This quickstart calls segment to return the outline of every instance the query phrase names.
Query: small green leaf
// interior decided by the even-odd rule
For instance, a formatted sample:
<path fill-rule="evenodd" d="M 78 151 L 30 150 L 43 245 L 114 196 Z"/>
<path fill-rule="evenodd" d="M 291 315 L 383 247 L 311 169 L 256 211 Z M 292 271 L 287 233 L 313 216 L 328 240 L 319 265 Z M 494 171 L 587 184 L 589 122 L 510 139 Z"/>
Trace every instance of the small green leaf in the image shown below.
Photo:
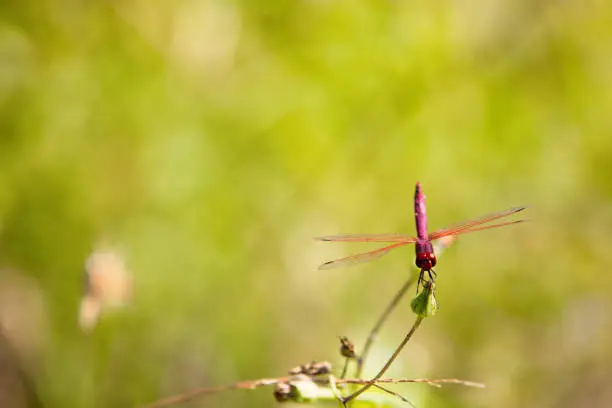
<path fill-rule="evenodd" d="M 411 302 L 411 307 L 414 313 L 423 318 L 429 317 L 435 315 L 438 308 L 437 301 L 435 297 L 435 285 L 431 282 L 427 282 L 423 284 L 423 288 Z"/>
<path fill-rule="evenodd" d="M 295 388 L 297 392 L 297 398 L 293 401 L 298 402 L 312 402 L 317 400 L 320 394 L 320 390 L 318 386 L 314 382 L 310 380 L 303 380 L 301 381 L 292 382 L 292 384 Z"/>

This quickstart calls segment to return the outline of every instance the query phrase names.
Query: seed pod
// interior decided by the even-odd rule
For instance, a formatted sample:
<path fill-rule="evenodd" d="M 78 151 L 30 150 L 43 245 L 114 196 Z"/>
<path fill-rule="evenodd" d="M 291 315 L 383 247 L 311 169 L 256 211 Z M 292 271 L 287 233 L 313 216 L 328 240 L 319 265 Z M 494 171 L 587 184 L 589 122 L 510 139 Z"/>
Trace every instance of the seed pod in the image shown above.
<path fill-rule="evenodd" d="M 343 357 L 349 358 L 351 359 L 356 358 L 355 347 L 353 343 L 345 336 L 341 336 L 340 339 L 341 345 L 340 352 Z"/>
<path fill-rule="evenodd" d="M 315 376 L 320 375 L 327 374 L 331 373 L 331 365 L 328 361 L 316 362 L 314 361 L 309 363 L 292 368 L 289 372 L 290 375 L 296 375 L 303 374 L 309 376 Z"/>

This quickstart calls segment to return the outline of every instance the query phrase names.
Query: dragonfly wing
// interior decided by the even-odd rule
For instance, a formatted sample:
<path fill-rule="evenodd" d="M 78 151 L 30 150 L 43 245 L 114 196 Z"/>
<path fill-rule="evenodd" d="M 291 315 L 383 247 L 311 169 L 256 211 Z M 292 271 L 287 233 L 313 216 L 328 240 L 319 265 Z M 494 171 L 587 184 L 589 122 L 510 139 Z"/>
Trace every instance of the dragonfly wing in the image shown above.
<path fill-rule="evenodd" d="M 456 235 L 449 235 L 441 238 L 433 242 L 432 241 L 434 252 L 438 259 L 439 259 L 443 251 L 451 245 L 456 239 Z"/>
<path fill-rule="evenodd" d="M 409 244 L 409 242 L 399 242 L 394 244 L 365 253 L 362 253 L 339 259 L 327 262 L 318 267 L 321 269 L 330 269 L 343 266 L 347 266 L 365 262 L 381 257 L 393 249 L 402 246 Z"/>
<path fill-rule="evenodd" d="M 479 227 L 474 228 L 464 229 L 452 235 L 454 236 L 466 233 L 485 230 L 495 228 L 526 222 L 528 220 L 514 220 L 516 221 L 512 221 L 506 222 L 490 225 Z"/>
<path fill-rule="evenodd" d="M 403 234 L 348 234 L 346 235 L 338 235 L 315 237 L 316 240 L 324 241 L 345 242 L 394 242 L 413 243 L 417 241 L 417 238 Z"/>
<path fill-rule="evenodd" d="M 512 224 L 517 222 L 503 223 L 480 228 L 473 228 L 479 225 L 523 211 L 527 207 L 514 207 L 503 211 L 490 214 L 447 228 L 442 229 L 434 232 L 429 235 L 430 240 L 438 239 L 445 236 L 452 235 L 457 235 L 465 232 L 469 232 L 502 226 Z"/>

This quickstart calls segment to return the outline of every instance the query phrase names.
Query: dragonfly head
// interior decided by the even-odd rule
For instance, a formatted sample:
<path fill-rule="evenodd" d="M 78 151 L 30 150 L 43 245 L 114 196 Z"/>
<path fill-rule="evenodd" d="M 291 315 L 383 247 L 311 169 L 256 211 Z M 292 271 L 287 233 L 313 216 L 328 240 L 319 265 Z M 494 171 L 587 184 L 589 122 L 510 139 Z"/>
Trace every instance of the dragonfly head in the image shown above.
<path fill-rule="evenodd" d="M 429 254 L 425 254 L 425 256 L 417 256 L 415 263 L 418 268 L 422 270 L 427 271 L 431 270 L 436 264 L 437 260 L 434 254 L 430 253 Z"/>
<path fill-rule="evenodd" d="M 415 246 L 416 250 L 416 256 L 415 263 L 418 268 L 425 271 L 429 271 L 436 265 L 437 261 L 436 257 L 433 251 L 433 248 L 430 242 L 417 242 Z"/>

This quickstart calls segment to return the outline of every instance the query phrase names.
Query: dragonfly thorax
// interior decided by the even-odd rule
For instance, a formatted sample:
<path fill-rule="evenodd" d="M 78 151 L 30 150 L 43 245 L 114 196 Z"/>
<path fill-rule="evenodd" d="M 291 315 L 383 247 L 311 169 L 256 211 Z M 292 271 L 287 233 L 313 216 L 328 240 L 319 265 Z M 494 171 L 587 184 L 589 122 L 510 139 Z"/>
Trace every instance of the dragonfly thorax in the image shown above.
<path fill-rule="evenodd" d="M 437 262 L 436 256 L 433 251 L 433 247 L 429 241 L 423 242 L 417 242 L 415 246 L 416 254 L 415 264 L 419 269 L 427 271 L 431 270 L 435 266 Z"/>

